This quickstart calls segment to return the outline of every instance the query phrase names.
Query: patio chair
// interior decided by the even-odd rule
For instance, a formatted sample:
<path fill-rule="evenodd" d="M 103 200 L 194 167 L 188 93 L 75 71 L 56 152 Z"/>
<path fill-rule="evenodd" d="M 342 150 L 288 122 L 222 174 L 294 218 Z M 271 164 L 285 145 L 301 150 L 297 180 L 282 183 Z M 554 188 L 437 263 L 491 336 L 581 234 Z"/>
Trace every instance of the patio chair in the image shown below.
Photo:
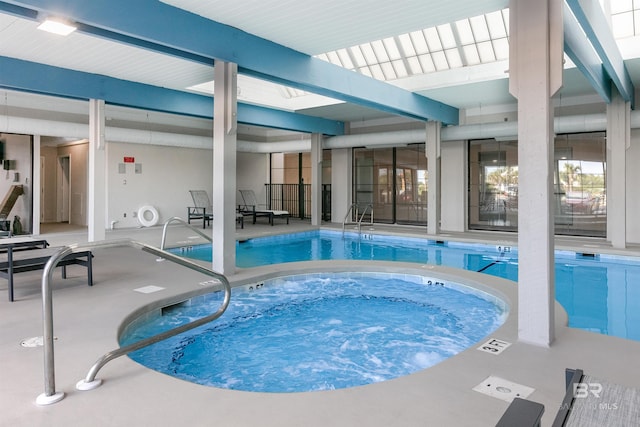
<path fill-rule="evenodd" d="M 193 200 L 193 206 L 188 206 L 188 223 L 190 224 L 192 219 L 202 219 L 203 223 L 203 228 L 206 228 L 206 225 L 210 224 L 213 218 L 213 211 L 211 202 L 206 191 L 202 190 L 188 190 Z"/>
<path fill-rule="evenodd" d="M 213 209 L 210 200 L 206 191 L 202 190 L 189 190 L 195 205 L 188 207 L 188 221 L 189 225 L 192 219 L 203 219 L 203 228 L 206 228 L 206 225 L 209 225 L 213 218 Z M 244 216 L 238 212 L 236 215 L 236 223 L 244 229 Z"/>
<path fill-rule="evenodd" d="M 288 211 L 280 210 L 262 209 L 258 207 L 257 199 L 253 190 L 239 190 L 243 203 L 243 204 L 239 206 L 238 212 L 244 215 L 250 215 L 253 219 L 253 224 L 255 224 L 257 217 L 268 217 L 270 225 L 274 226 L 274 218 L 281 218 L 286 219 L 287 224 L 289 224 L 289 219 L 290 215 Z"/>

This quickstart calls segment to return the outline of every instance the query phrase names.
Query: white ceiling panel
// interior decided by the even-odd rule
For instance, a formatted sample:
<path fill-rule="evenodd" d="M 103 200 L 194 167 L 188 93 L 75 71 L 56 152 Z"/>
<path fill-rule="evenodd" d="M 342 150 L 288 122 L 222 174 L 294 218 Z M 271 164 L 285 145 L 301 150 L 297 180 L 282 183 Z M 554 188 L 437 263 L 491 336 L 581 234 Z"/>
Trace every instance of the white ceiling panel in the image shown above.
<path fill-rule="evenodd" d="M 459 0 L 453 1 L 431 0 L 370 0 L 364 1 L 326 0 L 320 1 L 302 0 L 243 0 L 239 1 L 219 0 L 162 0 L 163 2 L 205 17 L 212 20 L 238 28 L 249 33 L 278 43 L 310 55 L 314 55 L 421 29 L 455 21 L 459 19 L 495 11 L 508 6 L 508 0 Z"/>
<path fill-rule="evenodd" d="M 126 80 L 179 90 L 184 90 L 189 86 L 213 79 L 213 67 L 207 66 L 171 56 L 165 55 L 76 32 L 64 37 L 37 30 L 37 22 L 0 14 L 0 56 L 3 56 L 86 72 L 104 75 Z"/>

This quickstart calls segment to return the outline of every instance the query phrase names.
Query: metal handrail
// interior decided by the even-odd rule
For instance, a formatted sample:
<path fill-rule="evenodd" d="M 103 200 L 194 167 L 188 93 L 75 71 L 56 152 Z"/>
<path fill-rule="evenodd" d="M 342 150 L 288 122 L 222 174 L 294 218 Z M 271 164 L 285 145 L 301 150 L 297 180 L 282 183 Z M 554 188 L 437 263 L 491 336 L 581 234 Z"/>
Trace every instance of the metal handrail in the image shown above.
<path fill-rule="evenodd" d="M 356 207 L 356 211 L 358 206 L 356 203 L 352 203 L 354 204 L 351 204 L 346 213 L 343 220 L 342 225 L 342 230 L 344 235 L 345 229 L 345 225 L 347 224 L 347 219 L 352 215 L 353 208 Z M 350 220 L 348 223 L 351 224 L 353 223 Z"/>
<path fill-rule="evenodd" d="M 365 215 L 366 215 L 367 210 L 369 210 L 371 211 L 370 216 L 370 225 L 373 225 L 374 221 L 373 205 L 371 204 L 367 204 L 369 205 L 366 205 L 364 210 L 358 222 L 360 229 L 360 227 Z"/>
<path fill-rule="evenodd" d="M 370 224 L 373 225 L 373 205 L 368 203 L 358 219 L 359 213 L 359 203 L 353 203 L 349 208 L 344 218 L 342 225 L 342 230 L 344 235 L 345 230 L 345 226 L 347 223 L 347 220 L 353 212 L 353 208 L 355 207 L 356 222 L 348 222 L 350 224 L 356 224 L 358 229 L 359 234 L 361 234 L 361 224 L 368 210 L 371 210 L 370 217 Z"/>
<path fill-rule="evenodd" d="M 217 319 L 222 315 L 228 306 L 230 300 L 231 288 L 228 280 L 225 276 L 186 259 L 146 244 L 130 240 L 116 240 L 112 241 L 95 243 L 81 246 L 76 245 L 61 247 L 47 262 L 44 269 L 42 281 L 43 309 L 43 335 L 45 382 L 45 392 L 36 398 L 36 403 L 43 405 L 54 403 L 65 397 L 63 392 L 56 393 L 55 384 L 54 348 L 52 294 L 51 284 L 53 272 L 60 260 L 71 253 L 89 250 L 95 248 L 104 248 L 120 246 L 128 246 L 140 249 L 216 279 L 222 283 L 225 293 L 224 299 L 218 310 L 214 313 L 189 323 L 109 352 L 97 360 L 85 378 L 77 383 L 76 387 L 81 390 L 89 390 L 95 388 L 101 384 L 103 380 L 94 380 L 98 372 L 109 361 L 128 353 L 158 342 Z"/>
<path fill-rule="evenodd" d="M 196 228 L 192 226 L 186 221 L 179 217 L 172 217 L 164 224 L 163 229 L 160 248 L 162 250 L 166 249 L 165 248 L 167 229 L 171 222 L 179 222 L 198 234 L 203 237 L 210 242 L 213 242 L 212 238 L 203 232 Z"/>

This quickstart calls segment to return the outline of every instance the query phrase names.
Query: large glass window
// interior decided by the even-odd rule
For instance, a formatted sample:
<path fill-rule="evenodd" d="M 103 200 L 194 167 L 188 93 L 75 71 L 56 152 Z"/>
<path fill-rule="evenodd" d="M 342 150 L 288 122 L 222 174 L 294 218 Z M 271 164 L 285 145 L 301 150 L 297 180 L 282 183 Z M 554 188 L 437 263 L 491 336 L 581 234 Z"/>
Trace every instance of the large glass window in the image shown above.
<path fill-rule="evenodd" d="M 555 138 L 555 173 L 554 178 L 555 192 L 555 222 L 557 234 L 568 234 L 606 237 L 606 189 L 605 182 L 606 170 L 604 133 L 591 133 L 593 134 L 562 135 Z"/>
<path fill-rule="evenodd" d="M 394 154 L 392 148 L 371 149 L 361 148 L 356 148 L 353 155 L 354 161 L 354 181 L 353 201 L 363 208 L 370 204 L 373 206 L 375 221 L 391 223 L 394 221 L 393 210 L 394 197 L 393 186 L 393 160 Z"/>
<path fill-rule="evenodd" d="M 606 188 L 605 181 L 606 169 L 604 132 L 582 134 L 560 135 L 555 138 L 554 161 L 554 200 L 555 230 L 556 234 L 595 236 L 606 236 Z M 517 230 L 518 190 L 517 141 L 483 140 L 470 142 L 469 151 L 469 229 Z"/>
<path fill-rule="evenodd" d="M 426 224 L 427 220 L 427 159 L 425 155 L 425 148 L 424 144 L 415 144 L 410 146 L 396 148 L 396 169 L 395 190 L 397 195 L 396 204 L 396 222 L 401 223 L 415 223 Z"/>
<path fill-rule="evenodd" d="M 517 229 L 517 208 L 518 182 L 517 141 L 497 141 L 493 140 L 471 141 L 469 152 L 469 181 L 469 227 L 475 229 L 494 229 L 513 230 Z"/>
<path fill-rule="evenodd" d="M 363 208 L 370 203 L 373 207 L 375 222 L 394 223 L 426 224 L 427 174 L 427 160 L 425 156 L 424 144 L 414 144 L 406 147 L 369 149 L 365 148 L 354 148 L 354 184 L 353 201 Z"/>

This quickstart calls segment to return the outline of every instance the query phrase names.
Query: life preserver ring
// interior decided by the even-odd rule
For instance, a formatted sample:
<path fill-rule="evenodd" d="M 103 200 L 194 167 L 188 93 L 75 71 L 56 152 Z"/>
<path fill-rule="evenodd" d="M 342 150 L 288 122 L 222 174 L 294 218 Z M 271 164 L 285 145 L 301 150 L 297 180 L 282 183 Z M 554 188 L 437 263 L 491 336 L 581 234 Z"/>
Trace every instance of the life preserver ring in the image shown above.
<path fill-rule="evenodd" d="M 147 205 L 142 207 L 138 210 L 137 218 L 140 224 L 145 227 L 150 227 L 155 225 L 158 223 L 159 217 L 158 211 L 152 206 Z M 146 214 L 150 214 L 151 218 L 147 220 Z"/>

